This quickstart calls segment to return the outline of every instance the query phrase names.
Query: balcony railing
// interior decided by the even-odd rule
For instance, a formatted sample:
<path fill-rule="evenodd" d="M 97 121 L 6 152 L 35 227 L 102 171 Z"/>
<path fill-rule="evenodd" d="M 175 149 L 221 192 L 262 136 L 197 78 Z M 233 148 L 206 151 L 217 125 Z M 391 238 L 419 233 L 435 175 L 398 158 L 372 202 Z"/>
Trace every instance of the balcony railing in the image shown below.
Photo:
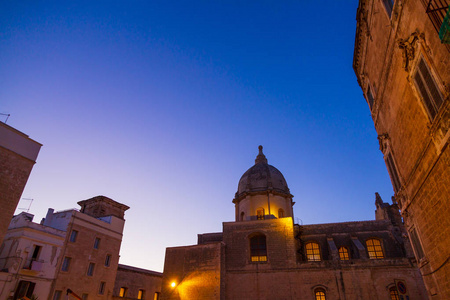
<path fill-rule="evenodd" d="M 442 43 L 450 44 L 450 20 L 449 13 L 450 0 L 422 0 L 422 1 L 426 8 L 426 12 L 428 15 L 440 38 Z"/>

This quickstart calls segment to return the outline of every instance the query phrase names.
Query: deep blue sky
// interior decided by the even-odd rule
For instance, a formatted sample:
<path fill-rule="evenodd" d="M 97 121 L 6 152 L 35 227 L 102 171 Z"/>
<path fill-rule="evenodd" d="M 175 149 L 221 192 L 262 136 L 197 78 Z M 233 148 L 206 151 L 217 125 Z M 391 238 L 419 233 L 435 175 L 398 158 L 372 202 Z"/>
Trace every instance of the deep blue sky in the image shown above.
<path fill-rule="evenodd" d="M 197 233 L 221 231 L 222 222 L 235 220 L 232 201 L 240 176 L 254 163 L 258 145 L 262 144 L 268 160 L 284 174 L 295 200 L 294 213 L 299 223 L 310 224 L 374 219 L 374 194 L 377 190 L 387 202 L 393 193 L 378 144 L 370 113 L 352 69 L 357 1 L 71 1 L 1 1 L 0 9 L 0 113 L 11 113 L 8 123 L 44 145 L 22 197 L 34 199 L 30 211 L 38 223 L 49 207 L 59 210 L 77 207 L 76 202 L 102 194 L 131 207 L 126 213 L 126 222 L 120 262 L 162 272 L 165 247 L 196 243 Z M 22 201 L 18 207 L 28 207 L 28 201 Z"/>

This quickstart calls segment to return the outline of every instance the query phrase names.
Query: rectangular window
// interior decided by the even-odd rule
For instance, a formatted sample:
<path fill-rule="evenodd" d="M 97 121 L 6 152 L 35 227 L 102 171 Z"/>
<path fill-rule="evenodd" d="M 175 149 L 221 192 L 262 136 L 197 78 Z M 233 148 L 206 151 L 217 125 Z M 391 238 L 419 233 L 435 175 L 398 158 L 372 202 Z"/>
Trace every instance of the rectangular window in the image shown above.
<path fill-rule="evenodd" d="M 367 99 L 369 106 L 369 107 L 371 111 L 373 106 L 374 100 L 374 98 L 370 87 L 369 85 L 367 92 Z"/>
<path fill-rule="evenodd" d="M 394 191 L 395 192 L 397 193 L 401 186 L 397 170 L 395 166 L 393 158 L 390 152 L 385 157 L 386 164 L 388 168 L 388 169 L 391 179 L 393 185 Z"/>
<path fill-rule="evenodd" d="M 138 295 L 137 299 L 144 299 L 144 290 L 143 289 L 139 289 L 138 291 Z"/>
<path fill-rule="evenodd" d="M 69 271 L 71 260 L 71 258 L 69 257 L 64 257 L 64 258 L 61 270 L 66 272 Z"/>
<path fill-rule="evenodd" d="M 415 73 L 413 77 L 415 85 L 419 93 L 422 100 L 431 120 L 433 120 L 437 114 L 443 102 L 443 97 L 437 85 L 435 80 L 433 78 L 424 58 L 420 57 Z"/>
<path fill-rule="evenodd" d="M 106 255 L 105 260 L 105 266 L 108 267 L 110 266 L 111 259 L 111 255 L 107 254 L 109 255 Z"/>
<path fill-rule="evenodd" d="M 82 294 L 82 298 L 81 296 L 82 300 L 88 300 L 88 294 L 87 295 L 86 293 Z"/>
<path fill-rule="evenodd" d="M 94 245 L 94 249 L 99 249 L 100 239 L 101 238 L 95 238 Z"/>
<path fill-rule="evenodd" d="M 105 291 L 106 282 L 100 282 L 99 290 L 99 294 L 103 295 Z"/>
<path fill-rule="evenodd" d="M 77 237 L 78 233 L 78 231 L 76 230 L 72 230 L 70 237 L 70 242 L 76 242 Z"/>
<path fill-rule="evenodd" d="M 159 300 L 160 293 L 159 292 L 155 292 L 154 296 L 154 300 Z"/>
<path fill-rule="evenodd" d="M 128 288 L 124 287 L 121 287 L 119 293 L 119 297 L 126 297 L 127 295 Z"/>
<path fill-rule="evenodd" d="M 409 232 L 411 240 L 412 246 L 413 244 L 414 251 L 416 255 L 418 261 L 420 261 L 424 256 L 424 252 L 416 231 L 414 227 L 409 231 Z"/>
<path fill-rule="evenodd" d="M 20 281 L 14 295 L 14 298 L 12 299 L 21 299 L 24 297 L 30 298 L 32 297 L 35 286 L 35 284 L 34 282 L 26 281 Z"/>
<path fill-rule="evenodd" d="M 60 290 L 56 290 L 53 297 L 53 300 L 59 300 L 61 299 L 62 291 Z"/>
<path fill-rule="evenodd" d="M 266 262 L 267 260 L 266 236 L 262 234 L 258 234 L 250 238 L 250 247 L 251 261 L 254 262 Z"/>
<path fill-rule="evenodd" d="M 95 263 L 89 263 L 87 274 L 87 276 L 93 276 L 94 271 Z"/>
<path fill-rule="evenodd" d="M 390 19 L 392 14 L 394 4 L 394 0 L 382 0 L 384 6 L 389 17 Z"/>

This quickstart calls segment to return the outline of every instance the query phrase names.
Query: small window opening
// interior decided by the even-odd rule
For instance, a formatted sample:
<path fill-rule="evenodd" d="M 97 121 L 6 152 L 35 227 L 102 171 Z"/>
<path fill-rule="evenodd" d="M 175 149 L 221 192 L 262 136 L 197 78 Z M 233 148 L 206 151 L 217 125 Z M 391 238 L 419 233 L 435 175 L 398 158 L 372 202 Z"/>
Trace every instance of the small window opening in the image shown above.
<path fill-rule="evenodd" d="M 250 243 L 251 261 L 254 262 L 266 262 L 267 260 L 266 238 L 266 236 L 262 234 L 258 234 L 250 238 Z"/>
<path fill-rule="evenodd" d="M 258 210 L 257 208 L 257 220 L 263 220 L 265 219 L 265 215 L 264 210 L 263 208 L 259 208 Z"/>
<path fill-rule="evenodd" d="M 305 245 L 307 261 L 321 261 L 320 248 L 318 243 L 314 242 L 310 242 Z"/>
<path fill-rule="evenodd" d="M 95 238 L 94 245 L 94 249 L 99 249 L 100 239 L 101 238 Z"/>
<path fill-rule="evenodd" d="M 370 239 L 366 241 L 367 250 L 369 255 L 370 260 L 371 259 L 380 259 L 384 258 L 384 256 L 380 240 L 376 239 Z"/>
<path fill-rule="evenodd" d="M 119 293 L 119 297 L 126 297 L 127 295 L 128 288 L 126 287 L 121 287 Z"/>
<path fill-rule="evenodd" d="M 349 257 L 349 252 L 347 247 L 340 247 L 339 250 L 339 254 L 340 260 L 349 260 L 350 256 Z"/>
<path fill-rule="evenodd" d="M 280 208 L 278 211 L 278 218 L 284 218 L 285 217 L 284 210 Z"/>
<path fill-rule="evenodd" d="M 326 293 L 324 289 L 320 288 L 316 289 L 315 289 L 314 293 L 315 297 L 315 300 L 326 300 Z"/>
<path fill-rule="evenodd" d="M 76 230 L 72 230 L 70 237 L 70 242 L 76 242 L 77 237 L 78 235 L 78 231 Z"/>
<path fill-rule="evenodd" d="M 390 299 L 393 300 L 400 300 L 398 291 L 397 291 L 396 287 L 391 287 L 389 290 L 390 295 Z"/>

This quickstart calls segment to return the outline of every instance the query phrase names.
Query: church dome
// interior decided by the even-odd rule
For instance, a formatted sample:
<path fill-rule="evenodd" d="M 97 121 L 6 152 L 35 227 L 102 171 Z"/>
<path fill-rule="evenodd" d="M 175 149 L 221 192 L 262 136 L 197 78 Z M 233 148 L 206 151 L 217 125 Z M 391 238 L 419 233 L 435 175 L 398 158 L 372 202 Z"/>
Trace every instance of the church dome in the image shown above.
<path fill-rule="evenodd" d="M 265 156 L 262 151 L 263 147 L 259 145 L 259 153 L 255 160 L 255 165 L 248 169 L 242 176 L 239 181 L 238 190 L 235 196 L 235 200 L 240 200 L 248 194 L 264 193 L 268 191 L 288 196 L 292 196 L 285 179 L 281 172 L 276 168 L 268 164 Z"/>

